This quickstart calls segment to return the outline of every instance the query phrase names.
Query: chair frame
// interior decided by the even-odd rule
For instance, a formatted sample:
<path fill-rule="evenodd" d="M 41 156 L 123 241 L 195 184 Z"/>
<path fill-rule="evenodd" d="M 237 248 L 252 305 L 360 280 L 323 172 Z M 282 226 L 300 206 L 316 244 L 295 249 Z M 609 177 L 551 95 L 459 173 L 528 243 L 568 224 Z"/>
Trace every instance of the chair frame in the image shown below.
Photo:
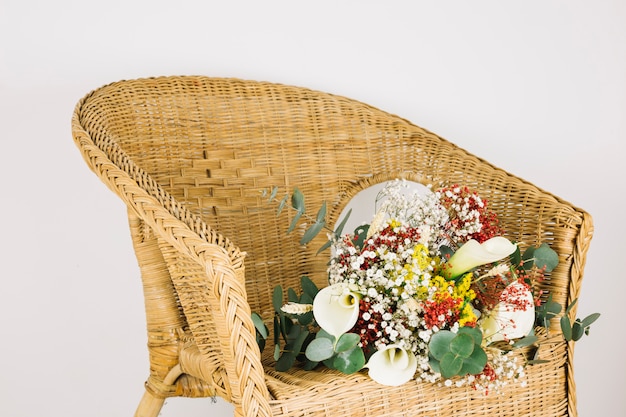
<path fill-rule="evenodd" d="M 440 137 L 405 120 L 355 100 L 302 88 L 262 82 L 195 76 L 172 76 L 120 81 L 94 90 L 77 103 L 72 119 L 73 138 L 88 166 L 127 206 L 130 231 L 144 286 L 150 370 L 145 392 L 135 416 L 157 417 L 167 396 L 205 397 L 218 395 L 235 405 L 235 416 L 415 416 L 542 415 L 577 416 L 573 361 L 574 344 L 563 342 L 557 329 L 548 335 L 545 354 L 556 364 L 552 367 L 528 371 L 531 388 L 511 390 L 506 407 L 493 398 L 469 398 L 476 393 L 409 382 L 398 389 L 381 389 L 360 373 L 346 377 L 329 370 L 281 373 L 272 370 L 272 358 L 259 351 L 250 314 L 254 309 L 271 318 L 270 285 L 296 286 L 301 272 L 323 277 L 324 260 L 314 256 L 315 249 L 299 247 L 297 240 L 283 237 L 287 221 L 270 219 L 271 208 L 252 192 L 277 184 L 283 190 L 296 186 L 303 188 L 313 205 L 331 197 L 330 221 L 334 221 L 353 195 L 370 185 L 398 177 L 435 185 L 465 184 L 486 195 L 495 210 L 504 213 L 504 225 L 512 238 L 528 245 L 546 241 L 559 253 L 560 265 L 542 286 L 563 305 L 579 297 L 587 252 L 593 232 L 591 216 L 583 210 L 475 156 Z M 257 232 L 267 225 L 267 244 L 255 246 L 245 229 Z M 256 255 L 274 244 L 288 266 L 274 263 L 269 254 Z M 254 140 L 263 141 L 273 165 L 266 167 Z M 290 275 L 273 281 L 272 270 Z M 261 225 L 238 223 L 257 218 Z M 239 147 L 238 139 L 254 135 Z"/>

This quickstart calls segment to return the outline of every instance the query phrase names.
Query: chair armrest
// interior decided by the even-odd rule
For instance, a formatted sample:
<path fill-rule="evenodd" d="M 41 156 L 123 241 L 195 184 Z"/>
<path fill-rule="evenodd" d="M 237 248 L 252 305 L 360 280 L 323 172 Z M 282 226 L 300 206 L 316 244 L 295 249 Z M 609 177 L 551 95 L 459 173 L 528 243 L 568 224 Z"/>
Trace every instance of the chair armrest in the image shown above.
<path fill-rule="evenodd" d="M 112 161 L 106 153 L 96 145 L 80 124 L 78 110 L 82 103 L 80 101 L 72 119 L 72 128 L 74 140 L 88 165 L 114 193 L 118 195 L 154 232 L 158 236 L 182 254 L 195 262 L 206 272 L 206 286 L 215 296 L 215 305 L 211 305 L 211 313 L 216 321 L 220 322 L 217 331 L 234 404 L 242 410 L 242 416 L 271 416 L 269 401 L 269 393 L 266 385 L 249 304 L 247 298 L 243 276 L 243 254 L 233 252 L 232 247 L 228 250 L 223 246 L 209 241 L 190 228 L 188 224 L 165 207 L 162 202 L 144 188 L 131 176 L 139 171 L 130 160 L 123 164 Z M 202 326 L 202 316 L 196 316 L 188 320 L 191 326 L 194 319 L 197 326 Z"/>

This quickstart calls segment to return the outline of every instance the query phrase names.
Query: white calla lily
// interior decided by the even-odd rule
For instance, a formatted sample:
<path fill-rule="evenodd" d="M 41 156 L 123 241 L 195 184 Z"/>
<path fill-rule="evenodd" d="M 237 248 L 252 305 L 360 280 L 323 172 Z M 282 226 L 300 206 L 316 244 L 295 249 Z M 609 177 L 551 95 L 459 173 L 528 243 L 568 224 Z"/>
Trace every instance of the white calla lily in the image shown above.
<path fill-rule="evenodd" d="M 528 286 L 516 281 L 508 286 L 504 291 L 513 294 L 516 300 L 515 304 L 508 302 L 501 302 L 496 305 L 492 311 L 487 314 L 481 322 L 480 327 L 483 332 L 485 344 L 489 344 L 497 341 L 506 340 L 511 340 L 523 337 L 529 334 L 533 327 L 535 322 L 535 308 L 533 295 Z M 521 309 L 520 306 L 525 306 L 525 309 Z"/>
<path fill-rule="evenodd" d="M 417 359 L 414 353 L 403 349 L 398 345 L 392 344 L 375 352 L 370 358 L 366 366 L 369 370 L 368 375 L 375 381 L 383 385 L 392 386 L 399 386 L 410 380 L 414 377 L 417 367 Z"/>
<path fill-rule="evenodd" d="M 448 267 L 443 271 L 445 276 L 448 278 L 456 277 L 478 266 L 498 261 L 510 255 L 515 251 L 517 246 L 504 237 L 499 236 L 490 239 L 482 243 L 472 239 L 463 244 L 452 256 L 447 263 Z"/>
<path fill-rule="evenodd" d="M 318 292 L 313 302 L 313 312 L 315 319 L 320 327 L 337 339 L 352 328 L 358 319 L 359 313 L 359 303 L 360 295 L 350 291 L 348 287 L 341 283 L 338 283 L 324 288 Z"/>

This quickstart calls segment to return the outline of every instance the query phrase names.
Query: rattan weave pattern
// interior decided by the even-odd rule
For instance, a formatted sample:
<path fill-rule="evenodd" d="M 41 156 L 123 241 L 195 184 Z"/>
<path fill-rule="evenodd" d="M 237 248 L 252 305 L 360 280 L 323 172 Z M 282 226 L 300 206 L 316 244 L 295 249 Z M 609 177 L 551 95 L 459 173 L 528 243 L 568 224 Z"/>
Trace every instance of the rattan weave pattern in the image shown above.
<path fill-rule="evenodd" d="M 302 229 L 286 236 L 287 220 L 276 216 L 275 208 L 264 201 L 260 191 L 275 185 L 283 192 L 297 185 L 305 194 L 309 207 L 317 207 L 327 198 L 332 222 L 353 195 L 370 184 L 401 177 L 437 186 L 463 184 L 476 189 L 499 215 L 509 237 L 526 245 L 548 242 L 559 255 L 560 264 L 542 285 L 562 305 L 578 297 L 586 256 L 593 229 L 591 218 L 585 211 L 461 149 L 442 138 L 403 119 L 354 100 L 307 89 L 269 83 L 196 76 L 180 76 L 121 81 L 96 89 L 78 102 L 72 119 L 73 137 L 89 167 L 127 204 L 130 230 L 144 285 L 150 367 L 145 396 L 138 408 L 136 416 L 157 416 L 165 396 L 221 396 L 234 404 L 236 416 L 451 416 L 576 416 L 576 400 L 572 365 L 573 346 L 562 342 L 558 334 L 549 336 L 542 348 L 542 357 L 553 359 L 549 364 L 529 367 L 527 388 L 510 386 L 503 395 L 484 396 L 467 388 L 446 388 L 412 382 L 396 388 L 381 387 L 362 374 L 347 376 L 328 370 L 275 372 L 271 357 L 259 354 L 250 317 L 251 310 L 271 317 L 271 293 L 275 284 L 297 288 L 301 274 L 307 274 L 321 286 L 325 283 L 326 256 L 315 254 L 323 237 L 304 248 L 298 242 Z"/>

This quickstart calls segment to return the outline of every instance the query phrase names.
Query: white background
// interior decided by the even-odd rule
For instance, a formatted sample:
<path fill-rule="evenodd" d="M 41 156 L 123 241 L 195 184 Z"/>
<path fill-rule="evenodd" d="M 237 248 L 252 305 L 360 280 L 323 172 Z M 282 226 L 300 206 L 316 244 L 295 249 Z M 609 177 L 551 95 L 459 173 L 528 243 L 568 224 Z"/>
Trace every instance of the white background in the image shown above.
<path fill-rule="evenodd" d="M 626 126 L 626 3 L 621 0 L 465 1 L 192 1 L 128 0 L 88 1 L 0 0 L 0 172 L 1 186 L 0 317 L 0 416 L 131 416 L 141 396 L 148 369 L 141 288 L 122 203 L 87 169 L 71 139 L 70 119 L 75 103 L 90 90 L 111 81 L 154 75 L 189 74 L 236 77 L 300 85 L 358 99 L 408 119 L 591 212 L 597 228 L 588 258 L 579 314 L 603 313 L 590 336 L 577 344 L 575 360 L 580 416 L 626 416 L 626 361 L 624 357 L 625 254 L 624 185 Z M 165 406 L 162 416 L 228 416 L 233 410 L 221 401 L 173 399 Z"/>

